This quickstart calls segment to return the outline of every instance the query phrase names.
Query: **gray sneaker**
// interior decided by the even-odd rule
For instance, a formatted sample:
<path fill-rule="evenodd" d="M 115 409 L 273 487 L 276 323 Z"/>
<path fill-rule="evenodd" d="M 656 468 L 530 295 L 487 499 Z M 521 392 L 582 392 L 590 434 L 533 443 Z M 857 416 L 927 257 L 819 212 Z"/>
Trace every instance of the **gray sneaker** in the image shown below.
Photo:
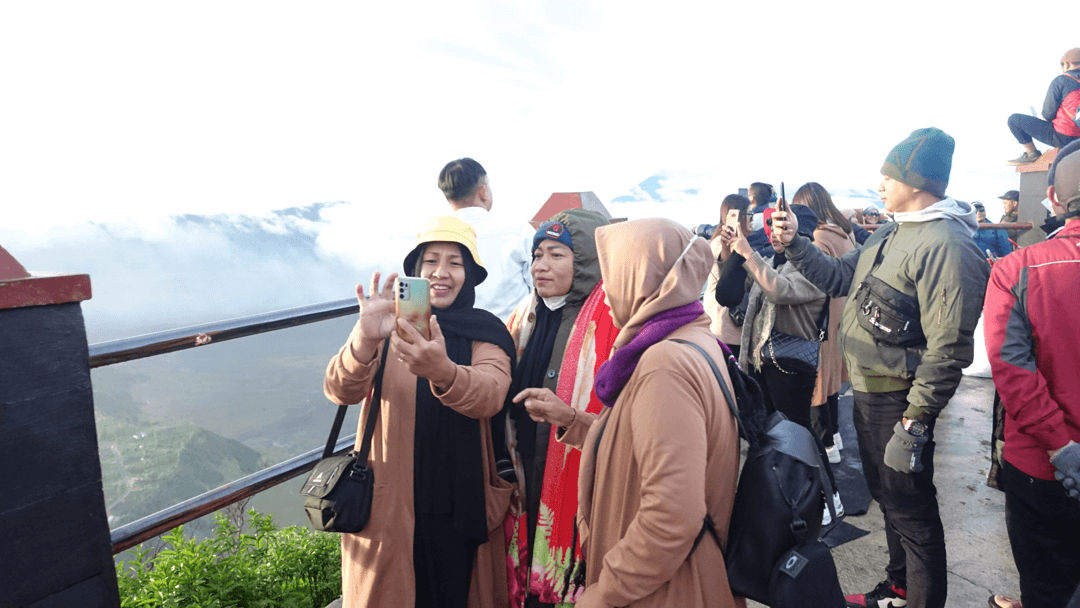
<path fill-rule="evenodd" d="M 1016 166 L 1017 165 L 1029 164 L 1038 160 L 1041 156 L 1041 152 L 1037 151 L 1031 152 L 1025 152 L 1015 159 L 1007 161 L 1007 164 Z"/>

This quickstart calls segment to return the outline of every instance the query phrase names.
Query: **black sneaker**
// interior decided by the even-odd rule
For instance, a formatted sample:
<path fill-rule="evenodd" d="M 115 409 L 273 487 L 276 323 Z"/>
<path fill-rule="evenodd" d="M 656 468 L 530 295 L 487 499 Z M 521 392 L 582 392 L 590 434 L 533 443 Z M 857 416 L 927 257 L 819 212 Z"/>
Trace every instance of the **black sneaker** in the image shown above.
<path fill-rule="evenodd" d="M 847 608 L 901 608 L 907 606 L 906 595 L 906 590 L 898 587 L 885 580 L 880 583 L 871 591 L 865 594 L 848 595 L 845 598 Z"/>

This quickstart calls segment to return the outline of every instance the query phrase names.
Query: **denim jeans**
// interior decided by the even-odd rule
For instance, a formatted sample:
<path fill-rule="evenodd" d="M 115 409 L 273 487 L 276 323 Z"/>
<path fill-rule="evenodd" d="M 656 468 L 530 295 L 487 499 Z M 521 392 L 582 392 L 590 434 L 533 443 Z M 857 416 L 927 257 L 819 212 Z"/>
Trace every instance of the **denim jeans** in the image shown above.
<path fill-rule="evenodd" d="M 871 494 L 883 512 L 889 559 L 886 569 L 888 581 L 907 590 L 907 607 L 912 608 L 942 608 L 946 605 L 947 579 L 945 538 L 933 481 L 934 463 L 934 422 L 929 423 L 929 438 L 922 455 L 923 470 L 918 473 L 900 473 L 886 466 L 883 459 L 886 445 L 893 434 L 893 427 L 901 419 L 907 405 L 907 390 L 881 393 L 854 392 L 854 424 L 857 434 L 864 475 Z"/>
<path fill-rule="evenodd" d="M 1020 144 L 1032 143 L 1033 138 L 1038 140 L 1052 147 L 1060 148 L 1078 138 L 1059 134 L 1050 122 L 1024 114 L 1012 114 L 1008 119 L 1009 129 Z"/>
<path fill-rule="evenodd" d="M 1026 608 L 1058 608 L 1066 605 L 1080 582 L 1080 502 L 1068 497 L 1059 482 L 1032 478 L 1004 460 L 999 480 L 1006 495 L 1006 526 L 1020 581 L 1021 599 Z"/>

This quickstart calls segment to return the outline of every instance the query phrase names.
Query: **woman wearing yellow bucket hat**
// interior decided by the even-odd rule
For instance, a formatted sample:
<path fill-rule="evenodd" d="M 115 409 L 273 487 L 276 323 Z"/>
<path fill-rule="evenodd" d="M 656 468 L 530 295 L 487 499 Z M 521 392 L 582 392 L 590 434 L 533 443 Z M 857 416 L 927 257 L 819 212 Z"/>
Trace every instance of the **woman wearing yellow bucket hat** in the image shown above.
<path fill-rule="evenodd" d="M 387 349 L 377 426 L 369 458 L 375 481 L 371 518 L 362 532 L 342 535 L 342 589 L 344 606 L 505 606 L 508 599 L 502 526 L 513 488 L 495 474 L 489 421 L 503 406 L 515 354 L 510 334 L 496 316 L 474 307 L 474 288 L 487 277 L 477 253 L 475 233 L 470 225 L 452 216 L 431 219 L 419 235 L 417 245 L 405 258 L 404 273 L 430 280 L 431 338 L 427 340 L 408 323 L 394 318 L 394 291 L 398 273 L 391 274 L 380 286 L 380 273 L 374 272 L 367 295 L 361 284 L 355 288 L 361 314 L 345 344 L 329 363 L 324 380 L 324 393 L 337 404 L 359 403 L 369 395 L 383 351 Z M 358 448 L 370 407 L 365 402 L 359 420 Z"/>

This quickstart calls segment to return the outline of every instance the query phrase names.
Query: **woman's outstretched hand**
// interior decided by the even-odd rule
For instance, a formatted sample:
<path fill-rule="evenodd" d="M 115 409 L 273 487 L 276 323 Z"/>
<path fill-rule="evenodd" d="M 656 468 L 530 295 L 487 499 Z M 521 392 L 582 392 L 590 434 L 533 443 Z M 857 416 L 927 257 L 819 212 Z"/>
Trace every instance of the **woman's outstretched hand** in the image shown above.
<path fill-rule="evenodd" d="M 798 229 L 798 219 L 796 214 L 790 210 L 790 205 L 785 205 L 785 210 L 776 210 L 771 217 L 772 223 L 773 240 L 774 245 L 778 245 L 783 249 L 793 241 Z"/>
<path fill-rule="evenodd" d="M 537 422 L 544 422 L 561 427 L 568 427 L 575 418 L 575 411 L 555 395 L 549 388 L 527 388 L 518 393 L 513 399 L 514 404 L 522 402 L 531 419 Z"/>
<path fill-rule="evenodd" d="M 397 319 L 396 331 L 391 333 L 391 347 L 400 362 L 405 364 L 411 373 L 419 377 L 428 379 L 435 387 L 445 390 L 452 386 L 458 366 L 449 359 L 445 346 L 445 340 L 435 315 L 430 318 L 431 340 L 426 339 L 405 319 Z"/>
<path fill-rule="evenodd" d="M 366 341 L 380 342 L 390 336 L 394 326 L 394 290 L 398 274 L 394 273 L 388 276 L 380 291 L 379 286 L 380 272 L 375 272 L 372 277 L 370 285 L 370 297 L 366 297 L 362 283 L 356 285 L 356 294 L 360 312 L 359 319 L 362 338 Z"/>
<path fill-rule="evenodd" d="M 363 284 L 357 284 L 355 290 L 359 307 L 359 342 L 353 345 L 354 354 L 359 361 L 371 361 L 375 356 L 379 344 L 391 334 L 394 326 L 394 290 L 398 274 L 394 273 L 387 278 L 380 291 L 379 286 L 380 272 L 374 272 L 370 284 L 370 297 L 366 297 Z"/>
<path fill-rule="evenodd" d="M 747 259 L 751 256 L 753 250 L 746 237 L 740 229 L 725 225 L 721 229 L 721 241 L 723 246 Z"/>

